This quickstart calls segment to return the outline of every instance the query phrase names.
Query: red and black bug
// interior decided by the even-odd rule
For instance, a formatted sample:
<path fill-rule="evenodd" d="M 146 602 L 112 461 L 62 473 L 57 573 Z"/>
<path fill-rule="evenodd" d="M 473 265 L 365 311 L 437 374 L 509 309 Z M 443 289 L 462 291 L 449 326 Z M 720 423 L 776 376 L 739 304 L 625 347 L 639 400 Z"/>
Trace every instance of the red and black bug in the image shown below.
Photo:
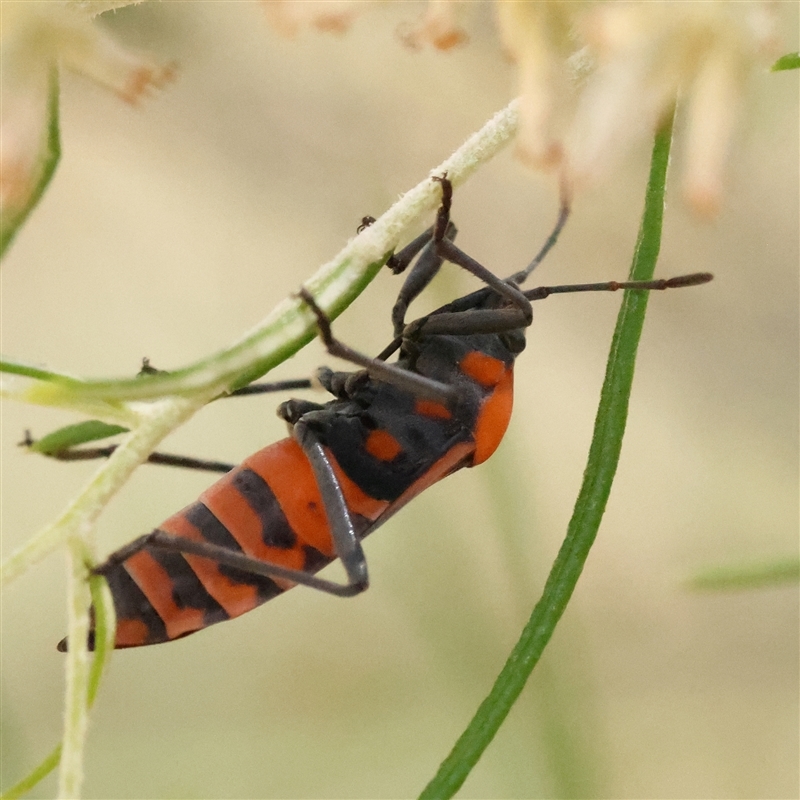
<path fill-rule="evenodd" d="M 194 502 L 145 535 L 114 552 L 94 572 L 107 577 L 117 613 L 116 648 L 167 642 L 239 615 L 300 583 L 339 596 L 356 595 L 368 587 L 367 563 L 360 541 L 427 487 L 459 469 L 476 465 L 491 457 L 506 431 L 512 409 L 513 363 L 525 346 L 525 331 L 532 321 L 531 302 L 557 293 L 630 289 L 652 290 L 701 284 L 712 278 L 704 273 L 660 281 L 553 286 L 523 291 L 519 287 L 554 244 L 569 214 L 564 202 L 556 226 L 538 255 L 526 269 L 503 281 L 453 244 L 456 228 L 450 221 L 451 183 L 441 177 L 442 201 L 433 227 L 389 260 L 389 267 L 400 273 L 416 258 L 392 311 L 395 339 L 374 359 L 362 355 L 333 338 L 329 321 L 306 291 L 300 293 L 315 315 L 328 352 L 362 367 L 356 372 L 319 371 L 319 379 L 335 399 L 324 404 L 292 399 L 280 405 L 278 414 L 292 425 L 292 436 L 256 452 L 237 467 L 155 454 L 150 460 L 227 472 Z M 408 305 L 422 292 L 445 260 L 464 268 L 487 285 L 407 325 L 404 320 Z M 315 574 L 338 557 L 342 561 L 348 581 L 339 584 Z M 83 458 L 109 454 L 113 447 L 63 453 L 58 457 Z M 239 394 L 283 388 L 277 384 L 244 388 Z"/>

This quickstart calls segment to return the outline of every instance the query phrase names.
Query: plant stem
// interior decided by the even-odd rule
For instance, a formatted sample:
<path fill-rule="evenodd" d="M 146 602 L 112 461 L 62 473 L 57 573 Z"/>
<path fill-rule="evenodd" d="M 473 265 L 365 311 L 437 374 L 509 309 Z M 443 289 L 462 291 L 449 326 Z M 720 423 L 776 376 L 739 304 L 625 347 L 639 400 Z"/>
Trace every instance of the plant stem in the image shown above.
<path fill-rule="evenodd" d="M 501 726 L 540 658 L 574 590 L 598 530 L 616 471 L 626 422 L 636 354 L 644 320 L 648 292 L 626 290 L 614 333 L 584 478 L 565 539 L 548 577 L 543 593 L 519 639 L 490 692 L 440 768 L 419 797 L 426 800 L 452 797 L 461 786 Z M 630 273 L 630 280 L 652 279 L 660 247 L 667 170 L 672 133 L 671 117 L 655 136 L 643 215 Z"/>

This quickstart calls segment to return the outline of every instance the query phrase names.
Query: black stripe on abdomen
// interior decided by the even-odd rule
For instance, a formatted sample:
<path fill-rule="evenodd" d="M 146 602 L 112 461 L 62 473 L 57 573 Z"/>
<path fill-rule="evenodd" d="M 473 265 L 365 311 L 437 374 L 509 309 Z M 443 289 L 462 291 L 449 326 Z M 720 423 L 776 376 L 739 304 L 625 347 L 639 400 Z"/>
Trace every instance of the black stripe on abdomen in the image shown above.
<path fill-rule="evenodd" d="M 290 526 L 272 489 L 262 477 L 251 469 L 245 467 L 236 471 L 231 484 L 240 494 L 260 520 L 262 528 L 262 540 L 267 546 L 282 549 L 290 549 L 296 545 L 297 536 Z"/>
<path fill-rule="evenodd" d="M 184 512 L 186 520 L 194 526 L 207 542 L 214 544 L 236 553 L 243 553 L 240 545 L 228 530 L 204 504 L 197 502 Z M 233 582 L 249 585 L 256 587 L 260 604 L 274 597 L 284 591 L 272 579 L 239 569 L 218 564 L 218 570 Z"/>
<path fill-rule="evenodd" d="M 148 631 L 147 643 L 154 643 L 163 642 L 169 639 L 164 622 L 145 595 L 121 563 L 105 574 L 112 595 L 116 614 L 119 620 L 126 619 L 136 620 L 144 623 Z"/>
<path fill-rule="evenodd" d="M 147 547 L 146 552 L 168 573 L 172 586 L 171 595 L 174 603 L 179 609 L 192 608 L 203 611 L 204 627 L 230 618 L 227 612 L 207 591 L 188 562 L 181 553 L 170 551 L 156 547 Z"/>

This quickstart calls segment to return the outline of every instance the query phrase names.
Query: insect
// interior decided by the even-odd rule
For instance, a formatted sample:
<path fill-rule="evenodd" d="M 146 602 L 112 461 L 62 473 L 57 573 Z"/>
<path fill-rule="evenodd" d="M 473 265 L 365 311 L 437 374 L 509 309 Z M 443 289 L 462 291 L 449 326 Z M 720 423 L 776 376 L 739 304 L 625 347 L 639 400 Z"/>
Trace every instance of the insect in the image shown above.
<path fill-rule="evenodd" d="M 125 648 L 170 641 L 242 614 L 298 584 L 346 598 L 368 588 L 368 572 L 361 540 L 427 487 L 462 468 L 486 462 L 502 440 L 511 415 L 514 361 L 525 346 L 525 333 L 532 321 L 532 302 L 556 293 L 629 289 L 653 290 L 698 285 L 712 279 L 706 272 L 658 281 L 551 286 L 523 291 L 520 286 L 554 244 L 569 214 L 563 201 L 557 223 L 540 252 L 525 269 L 503 281 L 453 244 L 457 230 L 450 220 L 452 186 L 446 175 L 432 179 L 441 184 L 442 198 L 434 226 L 390 259 L 389 266 L 398 274 L 414 262 L 391 312 L 395 339 L 374 359 L 348 348 L 333 336 L 329 320 L 305 290 L 299 294 L 314 314 L 328 353 L 360 366 L 358 372 L 319 371 L 319 380 L 334 399 L 322 404 L 296 399 L 281 403 L 277 413 L 291 425 L 292 435 L 253 454 L 236 467 L 155 454 L 154 461 L 228 472 L 190 504 L 150 532 L 117 550 L 92 571 L 107 578 L 117 613 L 116 648 Z M 486 285 L 406 325 L 405 316 L 408 306 L 424 289 L 446 260 L 474 274 Z M 337 557 L 342 561 L 347 581 L 340 583 L 315 575 Z M 113 447 L 60 455 L 68 459 L 110 454 Z M 246 387 L 240 393 L 271 390 L 274 386 Z"/>

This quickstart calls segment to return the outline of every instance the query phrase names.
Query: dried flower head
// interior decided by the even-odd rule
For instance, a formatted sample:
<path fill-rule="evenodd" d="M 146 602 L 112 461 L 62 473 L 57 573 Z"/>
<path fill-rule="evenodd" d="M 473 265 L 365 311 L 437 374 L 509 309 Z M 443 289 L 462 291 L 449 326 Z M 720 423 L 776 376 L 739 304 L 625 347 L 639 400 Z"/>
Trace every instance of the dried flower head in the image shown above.
<path fill-rule="evenodd" d="M 357 14 L 367 8 L 369 3 L 352 0 L 307 0 L 301 3 L 294 0 L 262 0 L 262 6 L 269 22 L 279 34 L 288 37 L 295 37 L 304 27 L 312 27 L 324 32 L 343 33 L 347 31 Z"/>
<path fill-rule="evenodd" d="M 687 103 L 688 123 L 684 193 L 694 210 L 709 216 L 717 210 L 721 194 L 723 169 L 738 109 L 748 78 L 754 69 L 769 63 L 776 47 L 772 4 L 760 2 L 729 2 L 720 0 L 710 3 L 553 3 L 499 2 L 498 16 L 507 44 L 520 68 L 522 107 L 518 150 L 525 160 L 537 166 L 556 166 L 560 154 L 568 184 L 575 190 L 606 175 L 635 141 L 650 134 L 681 97 Z M 559 62 L 555 54 L 565 46 L 564 29 L 573 30 L 575 53 L 593 64 L 585 81 L 575 87 L 567 115 L 559 121 L 552 112 L 553 99 L 563 94 L 568 61 Z"/>
<path fill-rule="evenodd" d="M 400 31 L 400 38 L 405 44 L 413 49 L 418 49 L 426 45 L 430 45 L 439 50 L 448 50 L 466 42 L 468 38 L 466 32 L 459 24 L 457 19 L 460 11 L 464 9 L 464 3 L 456 3 L 451 0 L 429 0 L 426 10 L 417 23 L 408 28 Z"/>
<path fill-rule="evenodd" d="M 47 140 L 49 88 L 54 69 L 63 67 L 86 76 L 109 89 L 129 103 L 135 103 L 152 88 L 161 86 L 174 75 L 174 66 L 160 64 L 148 56 L 127 50 L 93 22 L 91 16 L 104 10 L 126 4 L 118 2 L 92 2 L 70 3 L 51 0 L 45 3 L 4 3 L 2 7 L 2 28 L 0 32 L 0 67 L 2 71 L 2 115 L 0 119 L 0 208 L 9 219 L 27 204 L 40 176 L 42 159 Z"/>
<path fill-rule="evenodd" d="M 568 104 L 567 57 L 574 47 L 571 37 L 572 22 L 575 10 L 571 2 L 530 3 L 519 0 L 496 3 L 499 26 L 506 49 L 517 64 L 518 78 L 522 100 L 520 111 L 520 133 L 517 143 L 517 153 L 524 162 L 535 168 L 551 168 L 559 165 L 563 159 L 563 144 L 559 134 Z"/>
<path fill-rule="evenodd" d="M 651 132 L 680 98 L 686 103 L 688 119 L 684 192 L 695 211 L 710 215 L 717 210 L 721 194 L 723 170 L 736 117 L 751 71 L 770 62 L 776 45 L 771 6 L 760 2 L 717 2 L 712 3 L 687 3 L 605 4 L 592 8 L 580 22 L 583 40 L 596 56 L 597 66 L 580 91 L 576 111 L 566 135 L 567 173 L 577 187 L 608 173 L 632 143 Z"/>
<path fill-rule="evenodd" d="M 770 63 L 777 47 L 774 3 L 755 0 L 675 3 L 664 0 L 630 3 L 600 2 L 596 0 L 497 0 L 495 7 L 504 46 L 517 65 L 521 102 L 517 153 L 526 164 L 538 169 L 559 169 L 573 191 L 606 175 L 636 141 L 649 135 L 680 98 L 686 103 L 688 117 L 684 193 L 694 210 L 712 215 L 719 206 L 724 166 L 739 107 L 751 72 Z M 357 14 L 378 4 L 351 0 L 309 1 L 267 0 L 263 3 L 274 25 L 280 32 L 294 34 L 303 25 L 342 32 Z M 455 0 L 430 0 L 421 19 L 400 33 L 403 41 L 415 49 L 427 44 L 444 51 L 468 39 L 457 18 L 466 5 Z"/>

